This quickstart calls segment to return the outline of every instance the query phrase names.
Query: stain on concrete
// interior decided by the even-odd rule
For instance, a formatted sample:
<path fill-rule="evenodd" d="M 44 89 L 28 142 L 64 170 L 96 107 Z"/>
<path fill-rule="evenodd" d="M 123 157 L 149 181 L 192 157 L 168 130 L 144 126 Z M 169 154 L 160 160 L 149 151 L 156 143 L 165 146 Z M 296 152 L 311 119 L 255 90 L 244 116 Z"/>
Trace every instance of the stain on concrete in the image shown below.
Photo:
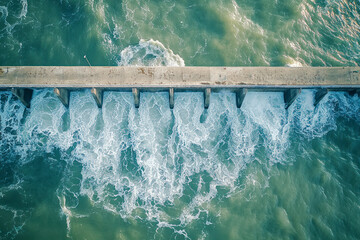
<path fill-rule="evenodd" d="M 153 77 L 154 73 L 154 69 L 152 68 L 146 68 L 140 67 L 139 69 L 138 67 L 138 72 L 139 74 L 143 74 L 148 76 Z"/>

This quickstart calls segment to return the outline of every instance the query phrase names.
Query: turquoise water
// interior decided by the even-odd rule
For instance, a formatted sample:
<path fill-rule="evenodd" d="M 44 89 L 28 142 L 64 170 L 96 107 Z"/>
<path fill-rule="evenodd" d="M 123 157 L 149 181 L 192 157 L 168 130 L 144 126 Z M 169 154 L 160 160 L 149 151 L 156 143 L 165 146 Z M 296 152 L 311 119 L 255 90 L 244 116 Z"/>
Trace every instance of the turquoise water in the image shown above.
<path fill-rule="evenodd" d="M 142 93 L 139 110 L 134 108 L 132 93 L 105 92 L 103 109 L 98 109 L 88 90 L 71 92 L 70 109 L 65 109 L 50 89 L 35 90 L 30 109 L 26 109 L 7 90 L 0 93 L 0 239 L 360 239 L 360 97 L 341 92 L 330 92 L 317 107 L 313 106 L 314 90 L 304 90 L 289 109 L 285 110 L 282 93 L 248 92 L 241 109 L 236 108 L 234 94 L 226 91 L 212 94 L 210 108 L 204 111 L 202 93 L 175 93 L 175 109 L 169 110 L 167 93 Z M 114 1 L 52 1 L 0 0 L 0 65 L 86 65 L 85 54 L 92 65 L 209 66 L 359 66 L 360 1 L 271 1 L 267 0 L 237 1 Z"/>

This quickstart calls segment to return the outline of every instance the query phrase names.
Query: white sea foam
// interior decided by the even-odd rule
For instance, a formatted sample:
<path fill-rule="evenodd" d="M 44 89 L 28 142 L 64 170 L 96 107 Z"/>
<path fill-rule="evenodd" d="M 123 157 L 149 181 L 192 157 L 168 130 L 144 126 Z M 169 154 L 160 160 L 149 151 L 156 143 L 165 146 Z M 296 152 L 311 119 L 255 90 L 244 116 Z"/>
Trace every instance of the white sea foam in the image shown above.
<path fill-rule="evenodd" d="M 252 123 L 251 126 L 253 130 L 258 132 L 253 135 L 261 134 L 264 138 L 265 146 L 269 153 L 271 162 L 280 162 L 284 160 L 284 152 L 287 147 L 289 134 L 289 126 L 287 122 L 286 113 L 284 106 L 283 97 L 283 93 L 249 93 L 244 102 L 243 110 L 248 119 Z"/>
<path fill-rule="evenodd" d="M 1 214 L 3 214 L 8 217 L 6 219 L 2 218 L 4 220 L 6 220 L 6 223 L 2 222 L 0 233 L 0 237 L 7 239 L 11 239 L 19 233 L 25 224 L 31 210 L 32 209 L 24 209 L 15 207 L 11 204 L 3 204 L 8 201 L 6 201 L 6 196 L 10 193 L 16 191 L 21 191 L 21 186 L 23 181 L 18 179 L 14 183 L 7 186 L 0 186 L 0 200 L 2 203 L 0 206 L 0 210 Z M 0 170 L 2 170 L 1 168 L 0 166 Z M 5 201 L 2 200 L 5 199 Z"/>
<path fill-rule="evenodd" d="M 5 32 L 10 33 L 13 27 L 11 26 L 7 20 L 8 14 L 8 8 L 5 6 L 0 6 L 0 12 L 1 14 L 0 21 L 4 23 L 3 24 L 5 27 L 2 29 L 0 29 L 0 37 L 2 37 L 2 33 Z"/>
<path fill-rule="evenodd" d="M 146 65 L 147 66 L 184 66 L 185 64 L 183 59 L 178 55 L 173 53 L 171 49 L 165 47 L 161 42 L 155 40 L 149 39 L 151 40 L 145 40 L 141 39 L 138 44 L 127 47 L 120 52 L 120 59 L 116 62 L 120 66 L 127 66 L 131 65 L 140 66 Z"/>
<path fill-rule="evenodd" d="M 21 11 L 19 15 L 19 18 L 25 18 L 27 14 L 28 10 L 28 4 L 27 0 L 21 0 L 22 7 Z"/>
<path fill-rule="evenodd" d="M 27 0 L 21 0 L 21 3 L 22 7 L 20 11 L 21 12 L 16 13 L 12 16 L 9 17 L 14 17 L 18 19 L 16 20 L 10 20 L 8 22 L 9 12 L 8 7 L 6 7 L 10 4 L 6 5 L 0 6 L 0 22 L 4 22 L 1 24 L 5 26 L 4 27 L 3 29 L 0 29 L 0 37 L 2 37 L 2 35 L 5 31 L 7 34 L 11 34 L 13 30 L 17 25 L 21 24 L 22 20 L 26 17 L 28 9 L 28 5 Z"/>
<path fill-rule="evenodd" d="M 284 66 L 291 67 L 303 67 L 303 64 L 300 62 L 290 57 L 286 56 L 286 65 Z"/>
<path fill-rule="evenodd" d="M 285 163 L 289 161 L 285 153 L 291 141 L 290 134 L 293 132 L 306 139 L 319 137 L 336 128 L 336 119 L 340 116 L 360 120 L 360 100 L 358 96 L 351 97 L 343 93 L 330 93 L 321 101 L 317 107 L 313 106 L 314 90 L 304 90 L 289 109 L 285 111 L 282 93 L 248 93 L 240 110 L 235 107 L 235 94 L 227 92 L 213 93 L 209 110 L 204 110 L 202 93 L 175 93 L 175 109 L 169 110 L 167 93 L 142 93 L 139 110 L 134 108 L 132 93 L 105 92 L 103 109 L 98 109 L 89 91 L 72 92 L 69 111 L 65 108 L 50 90 L 35 91 L 32 103 L 32 108 L 27 110 L 7 92 L 1 93 L 0 120 L 1 139 L 0 144 L 1 150 L 8 149 L 21 156 L 19 164 L 24 164 L 31 159 L 28 154 L 39 149 L 50 153 L 55 147 L 61 149 L 64 155 L 62 159 L 67 163 L 64 173 L 64 177 L 57 193 L 62 211 L 65 214 L 69 232 L 71 225 L 71 218 L 76 216 L 79 195 L 88 196 L 92 203 L 125 218 L 132 217 L 136 209 L 144 209 L 146 219 L 157 221 L 160 228 L 169 226 L 178 232 L 179 228 L 169 222 L 169 217 L 161 208 L 174 204 L 183 196 L 187 197 L 188 201 L 177 215 L 172 217 L 178 218 L 180 226 L 184 226 L 203 216 L 207 216 L 207 204 L 218 195 L 218 187 L 224 187 L 231 193 L 239 187 L 237 181 L 244 171 L 255 159 L 256 151 L 263 146 L 266 151 L 261 164 Z M 249 176 L 245 184 L 256 185 L 256 178 Z M 189 188 L 194 189 L 192 194 L 187 193 Z"/>
<path fill-rule="evenodd" d="M 254 156 L 262 137 L 267 154 L 266 158 L 269 164 L 288 161 L 284 154 L 289 144 L 289 135 L 292 129 L 306 138 L 319 137 L 336 128 L 336 119 L 338 115 L 332 108 L 337 105 L 341 114 L 351 118 L 359 119 L 359 97 L 347 97 L 342 93 L 332 93 L 323 99 L 315 109 L 313 105 L 314 91 L 303 91 L 287 112 L 284 108 L 282 93 L 248 93 L 240 111 L 235 107 L 235 94 L 224 92 L 212 94 L 211 104 L 208 110 L 204 110 L 202 93 L 176 93 L 173 113 L 168 107 L 168 97 L 166 93 L 142 93 L 139 110 L 134 108 L 132 93 L 105 92 L 103 109 L 99 111 L 88 91 L 72 92 L 70 109 L 66 110 L 50 91 L 35 91 L 31 110 L 25 110 L 18 101 L 14 101 L 9 92 L 1 93 L 1 112 L 0 117 L 2 138 L 1 145 L 10 144 L 15 152 L 22 156 L 22 163 L 28 161 L 28 153 L 40 148 L 50 152 L 55 147 L 61 149 L 65 152 L 71 150 L 70 158 L 64 159 L 68 164 L 62 187 L 58 194 L 62 211 L 66 216 L 69 230 L 72 209 L 76 208 L 79 194 L 87 195 L 93 203 L 126 217 L 130 217 L 135 209 L 140 208 L 144 209 L 148 218 L 164 223 L 166 220 L 159 207 L 174 203 L 191 183 L 194 176 L 199 175 L 198 186 L 188 205 L 178 217 L 182 225 L 186 225 L 207 211 L 203 206 L 217 196 L 217 187 L 221 186 L 236 190 L 236 182 L 244 168 L 254 160 Z M 76 163 L 81 165 L 81 179 L 73 178 Z M 208 179 L 204 181 L 205 174 Z"/>
<path fill-rule="evenodd" d="M 313 106 L 314 99 L 314 95 L 315 91 L 307 90 L 303 90 L 296 102 L 294 103 L 294 107 L 290 109 L 290 113 L 289 114 L 292 118 L 293 124 L 297 126 L 297 131 L 302 134 L 307 136 L 309 138 L 320 137 L 322 136 L 331 130 L 336 130 L 336 116 L 332 108 L 332 104 L 328 102 L 329 94 L 325 96 L 323 100 L 319 103 L 317 107 Z"/>
<path fill-rule="evenodd" d="M 198 174 L 199 178 L 194 195 L 190 196 L 190 201 L 178 216 L 181 225 L 186 225 L 208 212 L 204 206 L 217 196 L 217 187 L 222 186 L 228 188 L 230 192 L 237 188 L 236 181 L 247 166 L 252 163 L 256 151 L 262 141 L 268 156 L 264 158 L 269 164 L 288 162 L 285 153 L 290 141 L 289 134 L 294 131 L 306 138 L 319 137 L 336 128 L 336 118 L 340 115 L 359 120 L 359 96 L 350 97 L 341 93 L 331 93 L 322 100 L 316 108 L 313 105 L 314 91 L 304 90 L 287 112 L 284 108 L 282 93 L 248 93 L 240 111 L 235 107 L 235 94 L 224 92 L 212 94 L 211 103 L 208 111 L 203 109 L 203 97 L 201 93 L 176 93 L 173 113 L 168 107 L 168 97 L 166 93 L 142 93 L 139 110 L 134 108 L 131 93 L 105 92 L 103 110 L 98 109 L 88 91 L 72 92 L 70 109 L 66 110 L 52 92 L 53 91 L 35 91 L 31 109 L 27 110 L 7 92 L 1 94 L 1 107 L 0 117 L 2 138 L 1 145 L 10 144 L 12 150 L 22 156 L 21 160 L 23 164 L 29 161 L 28 153 L 40 148 L 50 152 L 55 147 L 71 153 L 64 160 L 68 165 L 61 188 L 58 193 L 60 204 L 70 230 L 70 220 L 77 205 L 79 195 L 88 196 L 93 203 L 126 217 L 131 217 L 134 210 L 138 208 L 144 208 L 147 218 L 159 221 L 159 227 L 166 225 L 167 219 L 159 206 L 174 204 L 176 199 L 180 198 Z M 81 180 L 74 177 L 79 168 L 75 164 L 81 165 Z M 339 108 L 336 113 L 333 109 L 334 105 Z"/>
<path fill-rule="evenodd" d="M 72 213 L 71 210 L 68 209 L 66 205 L 66 199 L 63 195 L 62 197 L 58 197 L 60 204 L 62 212 L 66 217 L 67 231 L 67 237 L 71 237 L 70 236 L 69 234 L 71 229 L 70 222 L 70 218 L 72 217 Z"/>

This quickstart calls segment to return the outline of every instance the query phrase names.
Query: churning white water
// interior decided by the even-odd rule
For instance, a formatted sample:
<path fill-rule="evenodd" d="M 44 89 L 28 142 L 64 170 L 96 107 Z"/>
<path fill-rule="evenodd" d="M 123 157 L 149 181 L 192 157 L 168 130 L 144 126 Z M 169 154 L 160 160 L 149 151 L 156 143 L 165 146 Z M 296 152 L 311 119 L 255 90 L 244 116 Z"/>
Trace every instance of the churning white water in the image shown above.
<path fill-rule="evenodd" d="M 184 194 L 184 189 L 189 185 L 196 174 L 203 173 L 208 175 L 208 186 L 200 179 L 189 205 L 183 208 L 179 216 L 181 224 L 185 224 L 198 216 L 199 212 L 194 210 L 216 197 L 218 187 L 228 188 L 230 192 L 235 191 L 237 187 L 236 182 L 245 168 L 254 161 L 258 161 L 254 151 L 264 147 L 266 164 L 285 163 L 293 161 L 284 155 L 290 144 L 289 138 L 291 134 L 307 138 L 319 137 L 336 128 L 335 120 L 339 115 L 360 120 L 358 96 L 351 97 L 344 93 L 329 93 L 317 107 L 313 106 L 313 91 L 305 89 L 289 109 L 285 111 L 282 93 L 248 93 L 241 109 L 236 108 L 234 94 L 228 92 L 212 93 L 209 110 L 204 110 L 202 93 L 175 93 L 175 106 L 173 110 L 168 109 L 168 93 L 141 93 L 140 109 L 135 109 L 132 94 L 123 92 L 105 92 L 103 108 L 98 110 L 89 90 L 72 92 L 69 109 L 65 108 L 49 89 L 35 91 L 31 109 L 26 109 L 7 92 L 1 93 L 1 150 L 10 145 L 14 155 L 19 155 L 22 164 L 32 160 L 29 156 L 32 152 L 41 150 L 49 153 L 59 148 L 64 154 L 61 160 L 66 162 L 67 168 L 62 183 L 57 192 L 61 206 L 68 219 L 75 216 L 70 213 L 78 204 L 78 196 L 83 195 L 88 196 L 92 203 L 127 218 L 137 209 L 142 209 L 147 219 L 153 219 L 163 224 L 167 221 L 166 214 L 161 210 L 161 206 L 172 204 Z M 82 176 L 74 174 L 80 167 Z"/>

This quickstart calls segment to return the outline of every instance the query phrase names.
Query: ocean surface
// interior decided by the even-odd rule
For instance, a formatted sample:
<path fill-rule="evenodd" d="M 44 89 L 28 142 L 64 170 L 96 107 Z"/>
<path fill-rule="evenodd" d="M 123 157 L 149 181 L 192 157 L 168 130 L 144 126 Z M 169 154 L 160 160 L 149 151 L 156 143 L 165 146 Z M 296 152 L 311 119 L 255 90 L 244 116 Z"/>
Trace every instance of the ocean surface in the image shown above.
<path fill-rule="evenodd" d="M 35 90 L 30 109 L 26 109 L 9 91 L 0 91 L 0 239 L 250 239 L 360 239 L 360 97 L 343 92 L 330 92 L 317 106 L 313 106 L 314 90 L 303 90 L 291 107 L 286 111 L 282 93 L 248 92 L 241 109 L 236 109 L 235 94 L 226 91 L 212 94 L 210 108 L 204 111 L 202 93 L 175 93 L 175 108 L 169 109 L 167 93 L 141 93 L 140 109 L 135 109 L 132 94 L 127 92 L 105 92 L 103 108 L 98 110 L 89 90 L 71 92 L 70 109 L 65 108 L 50 89 Z M 360 0 L 207 0 L 197 1 L 177 0 L 0 0 L 0 65 L 76 65 L 87 65 L 84 54 L 92 65 L 107 66 L 126 65 L 151 66 L 358 66 L 360 62 Z"/>

